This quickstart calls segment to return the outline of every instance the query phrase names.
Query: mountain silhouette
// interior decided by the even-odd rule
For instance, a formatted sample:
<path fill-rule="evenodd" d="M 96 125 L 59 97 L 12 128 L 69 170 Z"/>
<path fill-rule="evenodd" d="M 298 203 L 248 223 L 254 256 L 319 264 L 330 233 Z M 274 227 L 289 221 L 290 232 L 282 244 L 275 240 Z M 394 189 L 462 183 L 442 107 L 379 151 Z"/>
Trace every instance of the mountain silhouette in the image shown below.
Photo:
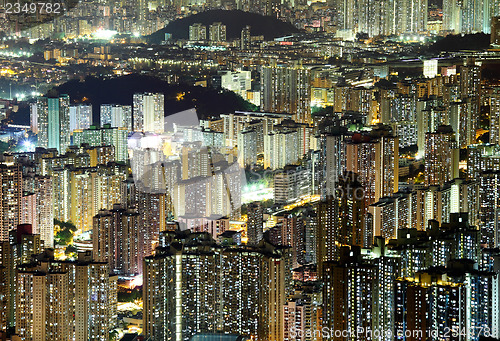
<path fill-rule="evenodd" d="M 149 43 L 161 43 L 165 37 L 165 33 L 171 33 L 174 40 L 189 38 L 189 26 L 195 23 L 200 23 L 207 26 L 207 36 L 208 34 L 208 26 L 215 22 L 220 22 L 226 25 L 226 35 L 228 40 L 238 38 L 240 39 L 241 31 L 246 25 L 251 26 L 251 35 L 256 36 L 263 35 L 267 40 L 300 32 L 302 32 L 290 23 L 286 23 L 273 17 L 237 10 L 210 10 L 203 12 L 170 22 L 167 26 L 147 37 Z"/>

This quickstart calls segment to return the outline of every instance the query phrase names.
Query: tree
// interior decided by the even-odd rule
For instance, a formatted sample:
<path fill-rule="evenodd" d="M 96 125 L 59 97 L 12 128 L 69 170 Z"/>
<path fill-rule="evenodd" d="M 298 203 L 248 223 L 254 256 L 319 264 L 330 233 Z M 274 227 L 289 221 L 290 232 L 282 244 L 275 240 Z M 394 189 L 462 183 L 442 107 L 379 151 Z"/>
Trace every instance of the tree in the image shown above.
<path fill-rule="evenodd" d="M 67 256 L 71 254 L 71 253 L 75 253 L 77 252 L 77 248 L 73 245 L 71 244 L 66 247 L 65 253 Z"/>
<path fill-rule="evenodd" d="M 117 330 L 113 330 L 109 332 L 109 341 L 114 341 L 118 339 L 119 334 Z"/>
<path fill-rule="evenodd" d="M 74 234 L 77 230 L 76 226 L 70 222 L 63 222 L 59 220 L 55 219 L 54 220 L 54 225 L 59 226 L 59 231 L 57 232 L 55 237 L 56 239 L 57 244 L 62 245 L 69 245 L 72 241 Z"/>

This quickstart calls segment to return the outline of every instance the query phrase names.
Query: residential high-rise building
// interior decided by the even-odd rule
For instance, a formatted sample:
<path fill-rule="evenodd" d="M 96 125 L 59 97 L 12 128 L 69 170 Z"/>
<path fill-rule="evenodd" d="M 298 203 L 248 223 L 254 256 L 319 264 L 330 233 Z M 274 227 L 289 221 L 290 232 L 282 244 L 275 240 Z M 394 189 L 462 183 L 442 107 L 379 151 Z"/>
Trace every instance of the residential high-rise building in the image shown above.
<path fill-rule="evenodd" d="M 490 130 L 489 128 L 490 134 L 490 143 L 500 145 L 500 87 L 495 87 L 492 93 L 489 98 L 490 110 Z"/>
<path fill-rule="evenodd" d="M 92 105 L 78 104 L 80 105 L 73 105 L 69 107 L 69 111 L 70 129 L 71 132 L 78 129 L 88 129 L 92 124 Z"/>
<path fill-rule="evenodd" d="M 286 130 L 282 131 L 274 131 L 264 136 L 264 168 L 269 168 L 272 170 L 283 168 L 288 165 L 297 164 L 300 158 L 299 143 L 299 135 L 297 131 L 291 130 Z"/>
<path fill-rule="evenodd" d="M 260 202 L 253 202 L 247 206 L 247 217 L 248 215 L 247 224 L 247 239 L 248 237 L 247 245 L 256 245 L 262 240 L 263 236 L 263 208 Z"/>
<path fill-rule="evenodd" d="M 42 252 L 44 245 L 38 234 L 33 234 L 33 227 L 29 224 L 23 224 L 18 226 L 10 232 L 10 241 L 0 241 L 0 278 L 2 279 L 0 287 L 0 331 L 4 332 L 9 328 L 14 327 L 15 321 L 15 307 L 17 284 L 17 273 L 16 269 L 18 265 L 31 262 L 34 255 L 36 255 Z"/>
<path fill-rule="evenodd" d="M 93 253 L 96 261 L 108 263 L 111 273 L 117 273 L 127 275 L 133 275 L 142 274 L 142 260 L 145 255 L 144 250 L 146 244 L 152 242 L 145 239 L 146 235 L 140 227 L 139 213 L 134 209 L 125 209 L 119 204 L 115 204 L 112 210 L 102 210 L 93 218 Z"/>
<path fill-rule="evenodd" d="M 93 217 L 102 209 L 112 209 L 114 204 L 119 203 L 121 198 L 121 183 L 127 178 L 124 170 L 126 166 L 117 164 L 110 164 L 105 166 L 101 165 L 97 167 L 87 168 L 76 168 L 70 170 L 67 181 L 70 219 L 80 231 L 87 231 L 92 229 L 93 221 Z"/>
<path fill-rule="evenodd" d="M 477 97 L 479 96 L 481 87 L 481 64 L 473 59 L 468 59 L 464 65 L 459 67 L 460 78 L 460 93 L 462 98 Z"/>
<path fill-rule="evenodd" d="M 391 132 L 382 129 L 374 135 L 378 140 L 375 149 L 375 163 L 376 171 L 375 179 L 377 184 L 381 184 L 375 189 L 375 200 L 384 197 L 389 196 L 398 191 L 399 181 L 399 137 L 395 136 Z"/>
<path fill-rule="evenodd" d="M 321 318 L 321 303 L 319 297 L 319 293 L 309 286 L 303 286 L 304 289 L 300 290 L 297 294 L 287 301 L 283 308 L 283 335 L 281 340 L 285 341 L 298 340 L 302 338 L 306 338 L 306 332 L 302 331 L 315 330 L 321 330 L 321 325 L 319 322 Z M 308 340 L 317 341 L 321 340 L 320 333 L 311 333 L 307 336 Z"/>
<path fill-rule="evenodd" d="M 36 225 L 37 227 L 33 233 L 39 234 L 41 239 L 43 241 L 46 248 L 54 248 L 54 226 L 53 203 L 53 193 L 52 178 L 47 176 L 35 176 L 36 196 Z"/>
<path fill-rule="evenodd" d="M 458 128 L 462 123 L 459 118 L 458 108 L 455 108 L 459 103 L 452 103 L 449 110 L 446 110 L 438 104 L 435 100 L 427 98 L 423 98 L 418 100 L 417 99 L 416 108 L 418 156 L 423 158 L 425 151 L 425 141 L 426 133 L 435 132 L 440 125 L 453 125 Z M 461 102 L 458 93 L 459 91 L 457 85 L 456 87 L 448 92 L 456 91 L 456 95 L 450 95 L 447 97 L 451 97 L 450 101 L 457 102 Z M 456 124 L 449 117 L 449 112 L 454 110 L 458 112 L 455 115 Z"/>
<path fill-rule="evenodd" d="M 301 213 L 301 217 L 304 227 L 305 250 L 304 255 L 304 261 L 306 264 L 315 263 L 317 258 L 318 242 L 317 244 L 318 238 L 317 239 L 318 230 L 318 226 L 317 228 L 318 221 L 316 212 L 310 207 Z"/>
<path fill-rule="evenodd" d="M 147 256 L 152 254 L 154 250 L 154 246 L 158 241 L 160 231 L 165 231 L 167 228 L 167 220 L 171 219 L 174 215 L 171 196 L 166 193 L 145 192 L 139 191 L 131 178 L 122 182 L 121 189 L 121 206 L 130 209 L 135 209 L 139 215 L 138 222 L 142 240 L 142 246 L 144 250 L 144 255 Z"/>
<path fill-rule="evenodd" d="M 261 110 L 274 113 L 287 113 L 292 114 L 295 122 L 311 124 L 311 83 L 310 69 L 303 67 L 300 62 L 290 66 L 284 65 L 278 65 L 275 63 L 268 66 L 263 66 L 261 70 Z"/>
<path fill-rule="evenodd" d="M 317 212 L 317 231 L 316 235 L 317 241 L 316 262 L 318 266 L 318 272 L 321 276 L 323 269 L 323 264 L 326 262 L 338 260 L 340 246 L 337 240 L 338 236 L 337 230 L 338 226 L 338 202 L 335 197 L 333 195 L 325 197 L 321 202 L 318 203 Z"/>
<path fill-rule="evenodd" d="M 389 6 L 386 2 L 369 0 L 361 0 L 357 2 L 357 10 L 359 11 L 357 14 L 357 26 L 354 31 L 366 33 L 370 37 L 388 34 L 389 24 L 388 20 L 393 21 L 392 18 L 388 18 L 386 12 Z M 353 3 L 349 1 L 339 2 L 339 3 L 343 11 L 347 11 L 346 15 L 353 15 L 355 9 L 351 8 L 347 8 L 344 6 L 348 6 Z M 345 15 L 341 19 L 341 24 L 347 24 L 346 28 L 352 25 L 352 20 L 350 20 Z M 352 29 L 352 27 L 341 33 L 348 32 Z"/>
<path fill-rule="evenodd" d="M 336 187 L 339 177 L 343 172 L 345 168 L 345 145 L 344 141 L 345 137 L 341 129 L 335 129 L 337 131 L 326 134 L 322 134 L 319 139 L 319 147 L 320 151 L 319 162 L 320 171 L 319 176 L 319 183 L 321 187 L 320 193 L 322 197 L 330 195 L 335 195 Z"/>
<path fill-rule="evenodd" d="M 279 125 L 275 125 L 271 131 L 263 136 L 264 168 L 278 169 L 283 168 L 288 165 L 298 164 L 301 157 L 309 152 L 311 148 L 310 144 L 312 137 L 312 129 L 306 124 L 297 123 L 291 120 L 283 120 Z M 260 142 L 260 134 L 257 134 L 257 149 L 259 152 Z"/>
<path fill-rule="evenodd" d="M 257 148 L 257 137 L 258 133 L 255 129 L 246 129 L 239 132 L 237 140 L 238 148 L 238 161 L 241 167 L 253 166 L 257 164 L 257 159 L 258 155 Z"/>
<path fill-rule="evenodd" d="M 75 262 L 67 261 L 55 261 L 51 256 L 44 256 L 38 263 L 19 266 L 17 278 L 18 284 L 16 291 L 16 334 L 23 340 L 66 340 L 70 339 L 81 340 L 103 340 L 109 338 L 109 331 L 110 311 L 114 311 L 109 307 L 110 287 L 110 281 L 107 264 L 92 261 L 89 254 L 79 255 L 79 260 Z"/>
<path fill-rule="evenodd" d="M 493 2 L 488 0 L 473 1 L 469 0 L 460 2 L 449 0 L 445 0 L 443 3 L 443 30 L 450 31 L 455 34 L 459 33 L 468 34 L 481 32 L 490 33 L 490 23 L 491 17 L 497 15 L 490 7 L 494 8 Z"/>
<path fill-rule="evenodd" d="M 21 215 L 20 224 L 31 224 L 34 231 L 38 231 L 38 227 L 37 225 L 38 221 L 37 214 L 37 201 L 36 194 L 34 193 L 25 192 L 22 197 L 21 211 Z"/>
<path fill-rule="evenodd" d="M 491 18 L 490 11 L 490 0 L 482 0 L 478 1 L 470 0 L 466 0 L 461 3 L 460 10 L 460 29 L 461 33 L 468 34 L 476 33 L 480 32 L 489 33 L 491 28 L 490 23 Z"/>
<path fill-rule="evenodd" d="M 338 0 L 334 1 L 333 0 L 335 11 L 336 26 L 341 30 L 344 31 L 353 31 L 355 27 L 357 19 L 356 12 L 357 7 L 359 7 L 355 5 L 358 4 L 353 0 Z"/>
<path fill-rule="evenodd" d="M 479 226 L 479 216 L 480 202 L 479 198 L 480 194 L 480 180 L 473 180 L 455 179 L 451 185 L 450 206 L 450 213 L 461 213 L 468 212 L 468 221 L 471 226 Z"/>
<path fill-rule="evenodd" d="M 225 42 L 226 40 L 226 25 L 225 25 L 220 22 L 215 22 L 209 26 L 209 40 L 212 42 Z"/>
<path fill-rule="evenodd" d="M 442 27 L 444 31 L 452 32 L 452 33 L 456 34 L 460 33 L 461 28 L 460 25 L 460 18 L 461 14 L 460 3 L 454 0 L 443 0 L 443 20 Z"/>
<path fill-rule="evenodd" d="M 189 340 L 191 336 L 200 332 L 216 332 L 243 334 L 258 340 L 280 341 L 283 333 L 283 313 L 282 308 L 290 291 L 288 284 L 291 279 L 290 248 L 267 245 L 261 247 L 224 246 L 216 245 L 208 233 L 195 233 L 182 235 L 175 232 L 169 232 L 167 245 L 157 248 L 154 256 L 146 257 L 144 261 L 143 313 L 144 319 L 144 333 L 156 341 L 174 340 L 179 341 Z"/>
<path fill-rule="evenodd" d="M 423 32 L 427 30 L 427 26 L 428 4 L 427 0 L 409 1 L 411 0 L 393 0 L 384 2 L 375 0 L 334 0 L 331 4 L 335 10 L 335 23 L 338 29 L 337 36 L 351 38 L 354 34 L 362 32 L 368 34 L 369 37 L 380 35 L 387 35 Z"/>
<path fill-rule="evenodd" d="M 389 99 L 390 105 L 389 123 L 381 122 L 390 125 L 395 135 L 399 137 L 399 144 L 401 148 L 416 145 L 418 141 L 417 121 L 416 112 L 416 99 L 414 95 L 400 95 Z"/>
<path fill-rule="evenodd" d="M 404 191 L 396 193 L 392 196 L 383 198 L 368 207 L 368 211 L 371 216 L 366 218 L 367 222 L 371 221 L 373 225 L 369 228 L 374 236 L 379 236 L 390 239 L 395 237 L 398 230 L 412 226 L 416 226 L 419 230 L 423 230 L 427 223 L 425 205 L 430 201 L 425 201 L 425 197 L 427 193 L 425 189 L 419 189 L 412 192 Z M 428 211 L 434 212 L 432 209 Z M 371 243 L 371 239 L 367 240 Z M 449 188 L 446 192 L 449 193 Z"/>
<path fill-rule="evenodd" d="M 433 267 L 444 267 L 454 260 L 466 260 L 472 264 L 479 261 L 480 257 L 480 249 L 479 245 L 481 237 L 480 232 L 476 227 L 468 224 L 468 217 L 467 213 L 452 213 L 449 217 L 449 222 L 439 224 L 439 222 L 432 220 L 428 222 L 426 231 L 419 231 L 413 228 L 399 229 L 397 239 L 393 244 L 392 250 L 399 255 L 401 263 L 397 276 L 403 278 L 408 277 L 412 277 L 418 272 Z"/>
<path fill-rule="evenodd" d="M 476 131 L 478 127 L 478 123 L 480 114 L 481 74 L 480 67 L 480 63 L 473 60 L 467 60 L 465 65 L 460 67 L 460 92 L 462 101 L 459 104 L 458 113 L 454 115 L 456 117 L 450 117 L 450 122 L 455 130 L 457 143 L 460 148 L 476 143 Z M 454 126 L 452 120 L 458 121 L 458 126 Z"/>
<path fill-rule="evenodd" d="M 22 170 L 20 165 L 16 163 L 0 163 L 0 180 L 2 184 L 1 188 L 0 211 L 0 241 L 7 241 L 9 237 L 9 231 L 20 224 L 21 216 L 21 210 L 23 190 L 23 183 Z"/>
<path fill-rule="evenodd" d="M 458 164 L 459 158 L 458 151 L 454 137 L 454 133 L 450 126 L 439 126 L 436 132 L 426 134 L 425 145 L 425 183 L 427 186 L 432 185 L 441 185 L 458 177 Z"/>
<path fill-rule="evenodd" d="M 31 104 L 30 105 L 30 126 L 31 130 L 34 134 L 38 134 L 38 127 L 39 129 L 38 120 L 38 107 L 37 103 L 33 103 Z"/>
<path fill-rule="evenodd" d="M 133 95 L 133 125 L 134 131 L 152 132 L 160 134 L 164 132 L 164 114 L 165 116 L 164 105 L 165 102 L 163 93 L 144 93 L 140 94 L 138 93 Z"/>
<path fill-rule="evenodd" d="M 107 104 L 102 104 L 100 108 L 101 114 L 101 128 L 107 124 L 114 128 L 124 128 L 128 130 L 128 131 L 132 131 L 132 106 L 125 105 Z"/>
<path fill-rule="evenodd" d="M 274 175 L 274 195 L 275 203 L 284 205 L 296 202 L 305 197 L 312 194 L 312 178 L 311 169 L 299 166 L 289 165 L 284 168 L 284 169 L 276 171 Z"/>
<path fill-rule="evenodd" d="M 209 129 L 202 129 L 203 143 L 203 145 L 213 148 L 215 150 L 219 150 L 225 146 L 224 142 L 224 133 L 222 132 L 216 131 Z"/>
<path fill-rule="evenodd" d="M 387 341 L 394 340 L 389 331 L 393 330 L 395 321 L 394 317 L 395 311 L 395 281 L 400 263 L 397 253 L 387 248 L 384 238 L 376 237 L 373 244 L 369 261 L 374 265 L 375 279 L 373 295 L 372 316 L 374 329 L 382 331 L 380 339 Z"/>
<path fill-rule="evenodd" d="M 354 173 L 346 173 L 337 185 L 337 189 L 335 194 L 327 197 L 318 203 L 317 214 L 317 256 L 318 270 L 321 275 L 323 268 L 323 264 L 326 262 L 338 261 L 342 245 L 355 245 L 359 247 L 370 247 L 373 243 L 373 236 L 372 225 L 367 217 L 366 199 L 364 195 L 364 189 L 358 181 Z"/>
<path fill-rule="evenodd" d="M 428 0 L 395 0 L 395 18 L 396 34 L 415 33 L 423 32 L 427 30 L 428 6 Z"/>
<path fill-rule="evenodd" d="M 299 266 L 304 263 L 305 243 L 305 225 L 303 220 L 301 216 L 296 215 L 292 214 L 286 214 L 283 216 L 283 220 L 281 224 L 281 230 L 280 245 L 289 246 L 292 248 L 292 263 L 294 268 Z"/>
<path fill-rule="evenodd" d="M 241 32 L 240 47 L 242 50 L 246 50 L 250 48 L 251 46 L 251 27 L 249 26 L 245 26 L 242 30 Z"/>
<path fill-rule="evenodd" d="M 111 124 L 112 122 L 112 111 L 113 105 L 111 104 L 102 104 L 100 107 L 100 125 L 103 126 L 106 124 Z"/>
<path fill-rule="evenodd" d="M 423 65 L 423 73 L 424 77 L 429 78 L 435 78 L 438 73 L 438 60 L 436 59 L 432 59 L 428 60 L 424 60 Z"/>
<path fill-rule="evenodd" d="M 496 46 L 500 45 L 500 16 L 496 16 L 491 18 L 491 44 Z"/>
<path fill-rule="evenodd" d="M 356 335 L 356 330 L 367 330 L 371 328 L 373 319 L 374 287 L 376 276 L 376 268 L 371 264 L 361 261 L 359 253 L 356 248 L 350 248 L 346 246 L 341 249 L 342 253 L 339 262 L 328 262 L 323 265 L 323 279 L 325 284 L 324 288 L 323 299 L 324 319 L 326 326 L 329 330 L 336 330 L 347 331 L 352 335 Z M 365 335 L 361 334 L 356 336 L 356 340 L 371 340 Z"/>
<path fill-rule="evenodd" d="M 71 216 L 70 204 L 71 200 L 71 186 L 70 175 L 71 173 L 69 169 L 58 169 L 51 172 L 51 176 L 53 189 L 53 206 L 54 218 L 63 221 L 69 221 Z"/>
<path fill-rule="evenodd" d="M 497 156 L 500 155 L 500 146 L 493 144 L 480 144 L 468 146 L 467 151 L 467 175 L 468 179 L 473 180 L 479 179 L 480 174 L 485 170 L 491 170 L 493 171 L 500 170 L 500 158 Z"/>
<path fill-rule="evenodd" d="M 338 184 L 336 196 L 338 201 L 339 213 L 336 230 L 332 236 L 337 240 L 338 244 L 343 245 L 351 245 L 363 247 L 370 247 L 373 243 L 373 234 L 371 226 L 366 222 L 366 211 L 364 189 L 360 182 L 356 179 L 356 175 L 352 173 L 345 173 L 340 180 Z"/>
<path fill-rule="evenodd" d="M 372 131 L 371 135 L 354 134 L 350 141 L 347 141 L 345 147 L 345 170 L 352 173 L 356 174 L 357 180 L 364 186 L 364 195 L 368 206 L 383 197 L 389 196 L 398 191 L 399 180 L 399 138 L 393 135 L 391 130 L 385 126 L 381 126 Z"/>
<path fill-rule="evenodd" d="M 207 40 L 207 30 L 206 26 L 200 23 L 195 23 L 189 26 L 189 40 L 191 41 L 198 42 Z"/>
<path fill-rule="evenodd" d="M 479 186 L 479 200 L 480 204 L 479 209 L 479 225 L 482 238 L 481 243 L 486 245 L 492 248 L 500 246 L 499 212 L 500 204 L 500 171 L 484 171 L 479 178 L 480 183 Z"/>
<path fill-rule="evenodd" d="M 124 128 L 114 128 L 109 124 L 105 124 L 101 129 L 94 125 L 87 129 L 74 131 L 73 136 L 73 145 L 80 146 L 83 144 L 87 144 L 92 147 L 109 146 L 114 146 L 114 157 L 116 161 L 125 162 L 128 158 L 128 130 Z"/>
<path fill-rule="evenodd" d="M 446 271 L 431 269 L 419 272 L 410 278 L 406 279 L 398 278 L 395 282 L 395 328 L 403 334 L 411 332 L 417 340 L 422 335 L 434 335 L 434 339 L 444 338 L 443 330 L 462 330 L 466 338 L 477 340 L 484 336 L 483 331 L 474 332 L 466 332 L 467 328 L 475 328 L 480 325 L 487 329 L 486 335 L 498 334 L 497 322 L 491 323 L 489 319 L 494 316 L 488 311 L 489 307 L 484 310 L 478 302 L 490 302 L 497 293 L 489 288 L 493 284 L 493 273 L 481 272 L 472 269 L 467 262 L 456 261 L 449 264 Z"/>
<path fill-rule="evenodd" d="M 206 164 L 208 159 L 202 160 L 200 164 L 197 159 L 186 158 L 186 165 L 196 164 L 196 168 L 189 166 L 184 174 L 186 179 L 173 183 L 173 202 L 175 209 L 175 213 L 177 217 L 183 216 L 190 219 L 205 219 L 214 220 L 216 216 L 221 217 L 225 216 L 232 217 L 239 217 L 241 204 L 242 181 L 246 180 L 242 176 L 239 166 L 236 162 L 230 164 L 225 161 L 221 161 L 212 165 Z M 202 228 L 199 225 L 197 229 Z"/>
<path fill-rule="evenodd" d="M 89 158 L 89 167 L 96 167 L 99 165 L 106 165 L 113 162 L 117 161 L 115 155 L 115 148 L 111 144 L 107 146 L 94 146 L 92 147 L 88 146 L 84 146 L 84 151 L 88 154 Z"/>
<path fill-rule="evenodd" d="M 395 317 L 397 326 L 410 330 L 423 335 L 430 329 L 426 324 L 430 322 L 429 313 L 433 310 L 429 306 L 435 305 L 435 309 L 439 312 L 445 325 L 451 324 L 447 328 L 454 328 L 454 330 L 460 330 L 460 320 L 458 317 L 461 312 L 459 308 L 460 303 L 463 299 L 460 295 L 460 287 L 456 287 L 447 282 L 441 283 L 438 287 L 436 282 L 432 288 L 427 288 L 424 284 L 419 281 L 414 283 L 404 280 L 398 280 L 396 283 L 396 312 Z M 442 329 L 436 328 L 437 333 Z M 449 306 L 444 303 L 449 301 Z"/>
<path fill-rule="evenodd" d="M 233 72 L 229 71 L 223 71 L 219 73 L 221 78 L 221 88 L 229 90 L 235 92 L 245 98 L 246 96 L 246 91 L 251 90 L 251 71 L 237 71 Z"/>
<path fill-rule="evenodd" d="M 59 153 L 64 153 L 70 144 L 70 113 L 69 115 L 70 100 L 68 95 L 61 95 L 57 97 L 48 97 L 46 96 L 37 98 L 37 111 L 36 109 L 38 128 L 38 146 L 45 148 L 53 148 L 57 149 Z"/>
<path fill-rule="evenodd" d="M 479 96 L 472 96 L 463 99 L 459 102 L 454 103 L 450 106 L 449 115 L 449 121 L 452 128 L 455 133 L 455 138 L 459 148 L 464 148 L 470 145 L 476 144 L 476 131 L 478 127 L 477 123 L 479 115 Z"/>
<path fill-rule="evenodd" d="M 264 136 L 273 130 L 274 126 L 282 122 L 283 120 L 291 118 L 291 115 L 285 114 L 256 113 L 250 112 L 236 112 L 229 114 L 221 114 L 220 131 L 224 131 L 225 144 L 229 147 L 237 146 L 237 138 L 239 132 L 245 129 L 254 129 L 258 132 L 257 137 L 257 153 L 263 153 L 264 149 Z"/>

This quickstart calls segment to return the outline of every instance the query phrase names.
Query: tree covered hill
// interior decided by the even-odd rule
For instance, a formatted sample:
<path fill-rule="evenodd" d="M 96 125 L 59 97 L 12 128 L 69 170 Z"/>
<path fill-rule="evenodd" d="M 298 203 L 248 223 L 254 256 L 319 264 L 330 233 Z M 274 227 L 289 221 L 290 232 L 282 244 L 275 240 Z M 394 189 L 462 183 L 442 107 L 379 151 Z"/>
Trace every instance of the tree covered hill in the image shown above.
<path fill-rule="evenodd" d="M 189 39 L 189 26 L 195 23 L 201 23 L 207 26 L 208 33 L 208 26 L 215 22 L 222 22 L 226 27 L 226 33 L 227 39 L 231 39 L 240 38 L 241 30 L 247 25 L 251 26 L 251 35 L 262 35 L 269 40 L 278 37 L 300 32 L 300 30 L 291 24 L 279 20 L 275 18 L 254 13 L 246 12 L 238 10 L 210 10 L 170 22 L 166 27 L 154 33 L 148 37 L 149 42 L 154 43 L 159 43 L 164 40 L 165 33 L 171 33 L 173 39 Z"/>
<path fill-rule="evenodd" d="M 165 114 L 169 115 L 195 107 L 200 118 L 215 114 L 234 112 L 236 110 L 253 111 L 256 107 L 231 91 L 220 91 L 210 88 L 177 84 L 170 84 L 158 78 L 143 75 L 133 74 L 110 79 L 99 79 L 92 77 L 87 77 L 83 82 L 76 80 L 68 81 L 51 91 L 61 94 L 68 94 L 73 103 L 91 103 L 93 107 L 93 122 L 99 122 L 99 110 L 101 104 L 111 104 L 132 105 L 133 94 L 144 92 L 159 92 L 165 94 Z"/>

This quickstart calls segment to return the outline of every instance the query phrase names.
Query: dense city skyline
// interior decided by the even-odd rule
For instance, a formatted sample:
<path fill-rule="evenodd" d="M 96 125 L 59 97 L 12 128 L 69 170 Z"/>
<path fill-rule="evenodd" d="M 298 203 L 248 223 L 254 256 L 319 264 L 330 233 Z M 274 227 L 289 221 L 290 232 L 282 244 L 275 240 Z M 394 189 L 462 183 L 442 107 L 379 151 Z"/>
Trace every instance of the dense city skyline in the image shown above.
<path fill-rule="evenodd" d="M 499 341 L 500 337 L 500 0 L 330 0 L 322 1 L 228 0 L 52 1 L 44 3 L 0 1 L 0 339 L 14 341 L 138 341 L 254 340 L 261 341 L 444 341 Z"/>

